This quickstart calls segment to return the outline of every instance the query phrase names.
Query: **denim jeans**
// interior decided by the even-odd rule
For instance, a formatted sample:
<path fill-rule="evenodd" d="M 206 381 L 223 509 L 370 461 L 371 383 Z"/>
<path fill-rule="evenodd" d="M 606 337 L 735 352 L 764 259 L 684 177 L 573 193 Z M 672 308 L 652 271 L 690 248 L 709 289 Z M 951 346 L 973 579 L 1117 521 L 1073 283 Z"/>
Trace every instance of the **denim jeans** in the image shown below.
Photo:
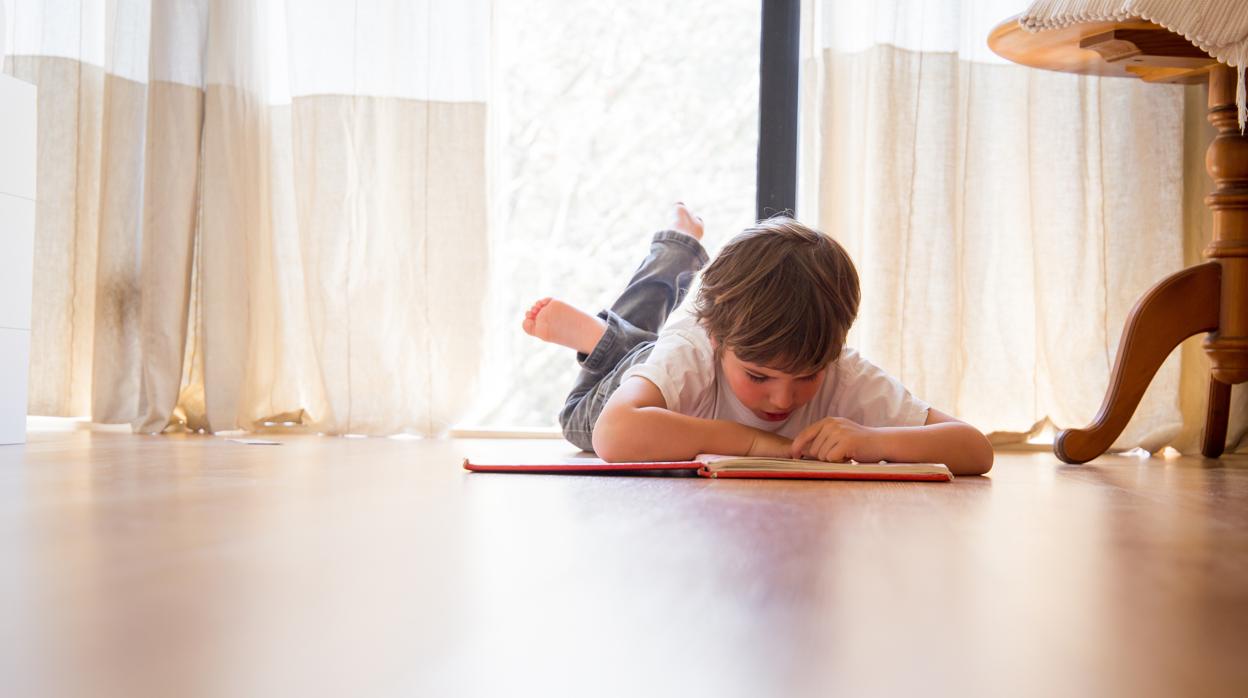
<path fill-rule="evenodd" d="M 577 358 L 581 371 L 559 415 L 559 421 L 565 436 L 572 444 L 591 452 L 593 428 L 606 402 L 619 386 L 621 377 L 631 366 L 645 362 L 654 346 L 658 332 L 670 314 L 685 298 L 695 275 L 709 260 L 708 254 L 696 238 L 670 229 L 654 234 L 648 254 L 611 308 L 597 313 L 607 324 L 604 334 L 589 355 L 578 353 Z"/>

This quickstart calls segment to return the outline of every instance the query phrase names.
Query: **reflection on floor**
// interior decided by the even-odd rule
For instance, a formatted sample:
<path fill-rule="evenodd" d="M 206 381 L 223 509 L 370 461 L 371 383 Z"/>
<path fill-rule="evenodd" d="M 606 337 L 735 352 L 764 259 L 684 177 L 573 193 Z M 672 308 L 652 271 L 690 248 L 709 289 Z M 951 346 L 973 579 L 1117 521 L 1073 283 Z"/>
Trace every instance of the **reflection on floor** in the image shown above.
<path fill-rule="evenodd" d="M 245 445 L 217 437 L 154 437 L 84 432 L 33 434 L 28 446 L 0 448 L 0 632 L 0 671 L 11 695 L 818 695 L 1248 695 L 1248 495 L 1248 461 L 1107 457 L 1083 466 L 1064 466 L 1047 453 L 1000 453 L 992 475 L 947 484 L 705 480 L 700 478 L 483 475 L 460 470 L 464 455 L 566 455 L 574 449 L 558 441 L 415 440 L 279 437 L 280 446 Z"/>

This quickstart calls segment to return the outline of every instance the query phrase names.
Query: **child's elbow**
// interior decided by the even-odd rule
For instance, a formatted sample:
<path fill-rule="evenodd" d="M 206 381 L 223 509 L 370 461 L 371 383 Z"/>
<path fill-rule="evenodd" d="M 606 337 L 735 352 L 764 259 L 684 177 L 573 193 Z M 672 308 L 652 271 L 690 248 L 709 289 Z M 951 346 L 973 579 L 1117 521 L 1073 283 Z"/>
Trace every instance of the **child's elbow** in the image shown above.
<path fill-rule="evenodd" d="M 987 474 L 991 469 L 993 465 L 993 456 L 990 451 L 987 457 L 973 461 L 958 474 L 962 475 L 977 476 Z"/>
<path fill-rule="evenodd" d="M 609 462 L 618 462 L 623 459 L 620 458 L 613 441 L 607 437 L 600 434 L 596 429 L 592 437 L 593 449 L 596 455 L 603 460 Z"/>
<path fill-rule="evenodd" d="M 607 462 L 621 462 L 629 459 L 626 441 L 620 437 L 621 430 L 615 420 L 611 419 L 604 413 L 599 419 L 593 430 L 591 438 L 594 451 L 597 456 Z"/>
<path fill-rule="evenodd" d="M 989 472 L 994 464 L 995 454 L 990 442 L 983 434 L 977 431 L 978 438 L 967 462 L 956 474 L 965 475 L 983 475 Z"/>

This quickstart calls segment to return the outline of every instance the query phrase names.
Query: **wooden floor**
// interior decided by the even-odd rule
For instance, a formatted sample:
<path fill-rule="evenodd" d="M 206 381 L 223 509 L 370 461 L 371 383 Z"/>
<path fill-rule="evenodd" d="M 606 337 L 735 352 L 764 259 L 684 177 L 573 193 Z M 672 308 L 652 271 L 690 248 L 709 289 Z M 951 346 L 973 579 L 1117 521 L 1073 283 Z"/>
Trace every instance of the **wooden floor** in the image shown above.
<path fill-rule="evenodd" d="M 157 437 L 81 432 L 34 434 L 25 447 L 0 447 L 0 689 L 3 695 L 311 696 L 714 695 L 1244 696 L 1248 685 L 1248 461 L 1108 457 L 1083 466 L 1063 466 L 1048 453 L 1001 453 L 991 475 L 947 484 L 730 481 L 664 477 L 596 477 L 469 474 L 459 469 L 463 455 L 566 454 L 572 448 L 553 441 L 439 441 L 289 437 L 279 446 L 242 445 L 217 437 Z"/>

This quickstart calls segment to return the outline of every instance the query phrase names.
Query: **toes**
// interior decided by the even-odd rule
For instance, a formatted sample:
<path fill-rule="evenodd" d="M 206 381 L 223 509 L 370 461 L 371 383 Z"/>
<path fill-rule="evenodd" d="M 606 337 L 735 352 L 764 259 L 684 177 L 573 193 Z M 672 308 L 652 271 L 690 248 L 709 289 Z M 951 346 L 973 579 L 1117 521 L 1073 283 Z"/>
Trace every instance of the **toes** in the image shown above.
<path fill-rule="evenodd" d="M 526 317 L 533 318 L 544 308 L 551 302 L 552 298 L 547 297 L 539 300 L 534 303 L 526 313 Z"/>
<path fill-rule="evenodd" d="M 543 312 L 552 302 L 553 298 L 547 297 L 537 301 L 526 311 L 524 320 L 522 322 L 522 328 L 526 333 L 541 338 L 539 334 L 538 321 L 544 319 L 541 317 Z"/>

